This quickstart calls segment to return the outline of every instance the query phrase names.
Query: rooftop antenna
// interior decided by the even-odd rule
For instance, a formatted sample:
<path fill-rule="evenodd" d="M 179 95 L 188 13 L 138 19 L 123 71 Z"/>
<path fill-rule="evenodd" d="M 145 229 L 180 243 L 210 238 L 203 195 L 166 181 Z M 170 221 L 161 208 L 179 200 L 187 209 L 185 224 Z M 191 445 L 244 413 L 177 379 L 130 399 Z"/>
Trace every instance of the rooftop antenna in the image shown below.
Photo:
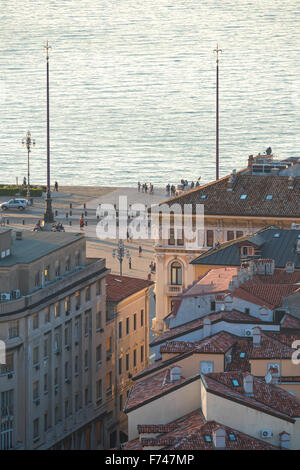
<path fill-rule="evenodd" d="M 219 178 L 219 53 L 223 51 L 218 47 L 218 42 L 217 45 L 216 49 L 214 49 L 214 52 L 216 52 L 216 180 L 220 179 Z"/>

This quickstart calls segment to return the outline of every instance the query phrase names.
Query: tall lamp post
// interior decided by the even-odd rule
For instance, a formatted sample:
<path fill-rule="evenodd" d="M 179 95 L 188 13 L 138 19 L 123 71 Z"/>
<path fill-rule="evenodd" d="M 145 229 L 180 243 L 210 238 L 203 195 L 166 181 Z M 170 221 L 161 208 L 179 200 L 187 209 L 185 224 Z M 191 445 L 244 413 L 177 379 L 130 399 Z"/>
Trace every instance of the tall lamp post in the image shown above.
<path fill-rule="evenodd" d="M 125 256 L 128 258 L 130 257 L 130 253 L 128 249 L 125 249 L 124 243 L 123 240 L 119 240 L 118 243 L 118 248 L 114 249 L 112 253 L 113 258 L 117 258 L 119 260 L 120 266 L 120 276 L 122 276 L 122 266 L 123 260 Z"/>
<path fill-rule="evenodd" d="M 50 188 L 50 124 L 49 101 L 49 51 L 50 47 L 47 40 L 46 47 L 46 52 L 47 74 L 47 184 L 46 207 L 46 211 L 44 215 L 44 223 L 54 223 L 54 218 L 52 208 L 52 202 Z"/>
<path fill-rule="evenodd" d="M 217 43 L 217 48 L 213 51 L 216 52 L 216 180 L 220 179 L 219 178 L 219 53 L 223 51 L 219 48 Z"/>
<path fill-rule="evenodd" d="M 27 184 L 27 197 L 29 200 L 30 196 L 30 157 L 31 147 L 34 147 L 35 145 L 35 140 L 31 138 L 31 134 L 29 130 L 28 131 L 26 135 L 22 140 L 22 145 L 23 147 L 26 145 L 28 157 L 28 165 Z"/>

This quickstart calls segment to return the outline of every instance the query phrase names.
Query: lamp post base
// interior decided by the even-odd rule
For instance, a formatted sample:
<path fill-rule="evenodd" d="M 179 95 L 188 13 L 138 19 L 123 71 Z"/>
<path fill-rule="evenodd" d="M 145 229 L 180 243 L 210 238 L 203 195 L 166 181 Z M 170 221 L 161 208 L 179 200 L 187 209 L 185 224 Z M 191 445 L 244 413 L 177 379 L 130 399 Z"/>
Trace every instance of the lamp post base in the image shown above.
<path fill-rule="evenodd" d="M 45 224 L 54 222 L 54 217 L 52 209 L 52 201 L 51 196 L 49 191 L 48 191 L 46 199 L 46 211 L 44 214 L 44 222 Z"/>

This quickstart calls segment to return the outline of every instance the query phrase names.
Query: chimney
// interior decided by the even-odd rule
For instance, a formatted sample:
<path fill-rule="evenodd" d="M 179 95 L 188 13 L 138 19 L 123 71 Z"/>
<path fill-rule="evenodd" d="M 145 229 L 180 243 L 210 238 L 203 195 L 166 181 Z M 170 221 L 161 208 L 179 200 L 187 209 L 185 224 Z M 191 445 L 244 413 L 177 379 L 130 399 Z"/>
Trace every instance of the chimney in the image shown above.
<path fill-rule="evenodd" d="M 253 346 L 255 347 L 259 347 L 261 344 L 261 328 L 256 326 L 252 329 L 253 341 Z"/>
<path fill-rule="evenodd" d="M 257 263 L 257 274 L 262 275 L 273 275 L 275 271 L 275 261 L 272 259 L 259 259 Z"/>
<path fill-rule="evenodd" d="M 236 178 L 236 169 L 234 169 L 227 182 L 227 191 L 229 192 L 233 190 L 233 186 Z"/>
<path fill-rule="evenodd" d="M 294 180 L 293 176 L 289 176 L 288 181 L 288 189 L 291 190 L 293 189 L 294 185 Z"/>
<path fill-rule="evenodd" d="M 248 264 L 248 271 L 249 279 L 253 279 L 253 277 L 256 273 L 256 266 L 254 262 L 253 261 L 249 261 Z"/>
<path fill-rule="evenodd" d="M 214 448 L 217 450 L 221 450 L 226 448 L 226 433 L 225 429 L 221 428 L 217 428 L 217 429 L 213 431 L 213 438 Z"/>
<path fill-rule="evenodd" d="M 211 335 L 211 320 L 208 318 L 204 318 L 203 323 L 203 338 L 205 338 Z"/>
<path fill-rule="evenodd" d="M 252 396 L 253 394 L 253 376 L 249 374 L 248 374 L 244 377 L 243 381 L 243 385 L 245 394 L 249 396 Z"/>
<path fill-rule="evenodd" d="M 293 262 L 288 261 L 287 263 L 286 261 L 286 268 L 285 266 L 286 273 L 294 273 L 295 269 L 295 263 Z"/>
<path fill-rule="evenodd" d="M 290 434 L 284 431 L 279 434 L 280 444 L 280 448 L 283 449 L 289 449 L 290 447 Z"/>
<path fill-rule="evenodd" d="M 180 380 L 181 376 L 181 367 L 179 366 L 175 366 L 171 369 L 170 374 L 170 378 L 171 382 L 175 382 L 179 380 Z"/>
<path fill-rule="evenodd" d="M 254 156 L 253 155 L 249 155 L 248 160 L 248 167 L 252 172 L 252 167 L 254 159 Z"/>
<path fill-rule="evenodd" d="M 225 310 L 227 311 L 232 310 L 233 306 L 233 300 L 232 296 L 228 294 L 225 298 Z"/>

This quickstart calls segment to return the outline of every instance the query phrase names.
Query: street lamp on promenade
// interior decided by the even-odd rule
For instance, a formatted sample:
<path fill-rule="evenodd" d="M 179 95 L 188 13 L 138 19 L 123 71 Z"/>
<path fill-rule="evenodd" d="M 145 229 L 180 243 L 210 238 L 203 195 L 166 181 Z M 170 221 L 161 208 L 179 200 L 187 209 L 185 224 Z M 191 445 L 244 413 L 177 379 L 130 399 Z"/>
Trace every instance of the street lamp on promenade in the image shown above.
<path fill-rule="evenodd" d="M 114 249 L 113 250 L 112 254 L 113 258 L 117 258 L 119 260 L 120 266 L 120 276 L 122 276 L 122 266 L 123 260 L 125 256 L 128 258 L 130 257 L 130 253 L 128 249 L 125 249 L 124 243 L 123 240 L 119 240 L 118 243 L 118 248 Z"/>
<path fill-rule="evenodd" d="M 28 159 L 28 165 L 27 184 L 27 197 L 29 200 L 30 196 L 30 157 L 31 147 L 34 147 L 35 145 L 35 140 L 31 138 L 31 134 L 29 130 L 28 131 L 26 135 L 22 140 L 22 144 L 23 148 L 25 145 L 27 149 Z"/>

